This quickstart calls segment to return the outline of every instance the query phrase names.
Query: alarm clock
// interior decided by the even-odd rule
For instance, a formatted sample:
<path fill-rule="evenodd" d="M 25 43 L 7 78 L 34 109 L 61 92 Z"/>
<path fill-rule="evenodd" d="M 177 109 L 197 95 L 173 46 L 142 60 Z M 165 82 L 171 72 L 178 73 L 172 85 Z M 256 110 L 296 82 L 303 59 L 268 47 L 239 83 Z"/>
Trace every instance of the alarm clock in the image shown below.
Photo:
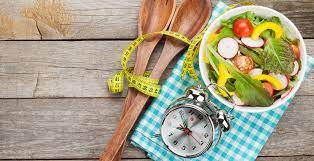
<path fill-rule="evenodd" d="M 165 112 L 162 119 L 160 131 L 161 138 L 168 149 L 175 154 L 179 156 L 189 158 L 198 156 L 204 153 L 216 145 L 219 141 L 223 133 L 229 131 L 230 127 L 230 123 L 231 117 L 226 111 L 220 109 L 207 99 L 207 93 L 205 92 L 208 88 L 208 85 L 205 89 L 199 86 L 197 87 L 191 87 L 187 89 L 184 96 L 180 98 L 173 102 Z M 219 88 L 221 88 L 215 84 L 211 84 Z"/>

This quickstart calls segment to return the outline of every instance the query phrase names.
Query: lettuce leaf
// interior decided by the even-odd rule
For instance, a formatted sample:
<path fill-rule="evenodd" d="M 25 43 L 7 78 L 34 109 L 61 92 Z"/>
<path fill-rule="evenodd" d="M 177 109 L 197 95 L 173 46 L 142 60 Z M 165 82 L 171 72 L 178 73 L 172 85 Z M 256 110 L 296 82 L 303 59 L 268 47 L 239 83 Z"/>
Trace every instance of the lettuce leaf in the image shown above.
<path fill-rule="evenodd" d="M 245 55 L 248 56 L 250 56 L 256 64 L 261 65 L 265 64 L 264 63 L 263 58 L 259 55 L 257 54 L 253 51 L 247 48 L 242 45 L 239 45 L 240 49 L 240 52 Z"/>
<path fill-rule="evenodd" d="M 266 90 L 263 89 L 262 84 L 260 81 L 252 79 L 249 75 L 241 73 L 235 70 L 234 67 L 229 64 L 230 65 L 227 65 L 228 70 L 234 79 L 236 79 L 235 85 L 236 91 L 237 96 L 247 105 L 254 106 L 259 106 L 264 107 L 272 105 L 274 103 L 274 99 L 268 94 Z"/>
<path fill-rule="evenodd" d="M 274 103 L 274 98 L 270 97 L 266 90 L 263 89 L 262 84 L 261 82 L 257 80 L 253 80 L 249 75 L 239 72 L 233 65 L 229 63 L 217 53 L 213 47 L 209 46 L 208 45 L 208 50 L 214 55 L 219 62 L 219 63 L 223 63 L 227 68 L 231 75 L 234 80 L 235 78 L 235 91 L 238 96 L 246 105 L 253 106 L 260 106 L 264 107 L 265 106 L 269 106 Z"/>
<path fill-rule="evenodd" d="M 269 38 L 266 43 L 263 54 L 264 62 L 265 62 L 263 68 L 271 72 L 283 74 L 291 74 L 294 68 L 295 55 L 289 43 L 281 39 L 279 39 Z"/>

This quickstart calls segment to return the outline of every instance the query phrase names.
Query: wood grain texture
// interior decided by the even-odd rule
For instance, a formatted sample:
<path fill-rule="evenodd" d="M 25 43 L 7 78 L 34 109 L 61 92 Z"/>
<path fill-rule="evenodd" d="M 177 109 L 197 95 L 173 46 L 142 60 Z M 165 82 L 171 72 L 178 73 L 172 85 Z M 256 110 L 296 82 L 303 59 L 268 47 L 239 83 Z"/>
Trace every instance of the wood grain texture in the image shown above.
<path fill-rule="evenodd" d="M 0 44 L 0 78 L 0 98 L 19 98 L 74 97 L 119 97 L 122 95 L 113 95 L 108 92 L 106 81 L 109 78 L 116 72 L 121 69 L 120 60 L 120 56 L 123 49 L 127 46 L 130 41 L 40 41 L 11 41 L 7 42 L 3 41 Z M 310 74 L 309 78 L 305 81 L 297 95 L 314 95 L 314 75 Z M 308 54 L 314 56 L 314 39 L 306 40 Z M 159 46 L 150 62 L 149 69 L 156 63 L 161 47 Z M 134 61 L 132 60 L 129 66 L 132 66 Z M 173 67 L 174 61 L 170 67 Z"/>
<path fill-rule="evenodd" d="M 0 2 L 0 39 L 5 40 L 62 40 L 66 39 L 72 41 L 0 41 L 0 159 L 21 160 L 25 159 L 48 160 L 72 159 L 93 158 L 88 161 L 96 161 L 103 148 L 103 144 L 109 140 L 116 127 L 125 93 L 118 95 L 109 94 L 105 81 L 115 72 L 120 70 L 120 54 L 129 42 L 137 36 L 137 19 L 141 0 L 64 0 L 67 13 L 71 14 L 74 18 L 71 24 L 65 23 L 60 25 L 64 27 L 69 27 L 71 31 L 67 36 L 60 35 L 46 25 L 29 18 L 21 17 L 21 10 L 26 7 L 32 7 L 35 0 L 12 0 Z M 314 161 L 314 107 L 314 70 L 309 77 L 302 86 L 296 97 L 258 157 L 256 161 Z M 283 13 L 294 22 L 305 38 L 314 38 L 314 9 L 314 0 L 256 0 L 254 3 L 273 8 Z M 143 151 L 129 145 L 123 156 L 125 161 L 149 161 Z M 314 56 L 314 39 L 306 39 L 308 55 Z M 12 21 L 14 35 L 3 32 L 4 22 Z M 155 54 L 151 61 L 150 70 L 159 57 Z M 88 39 L 97 39 L 106 41 L 92 41 Z M 226 3 L 235 3 L 237 0 L 231 0 Z M 156 50 L 158 54 L 161 50 L 161 46 Z M 130 65 L 134 64 L 133 58 Z M 2 18 L 6 16 L 12 19 Z M 218 1 L 213 0 L 214 4 Z M 174 66 L 173 62 L 170 69 Z M 171 72 L 168 68 L 167 73 Z"/>
<path fill-rule="evenodd" d="M 77 0 L 63 0 L 66 7 L 66 13 L 70 13 L 75 18 L 71 24 L 61 24 L 61 25 L 70 27 L 71 31 L 69 35 L 65 37 L 61 35 L 55 34 L 52 31 L 42 36 L 42 39 L 134 39 L 137 35 L 137 21 L 140 5 L 140 0 L 83 0 L 85 1 Z M 314 38 L 313 28 L 314 14 L 314 1 L 310 0 L 257 0 L 253 3 L 273 8 L 283 13 L 294 22 L 301 32 L 304 37 L 309 38 Z M 7 1 L 0 2 L 1 13 L 7 14 L 18 22 L 21 18 L 20 14 L 21 9 L 32 5 L 35 0 L 13 0 Z M 41 38 L 38 34 L 35 22 L 31 22 L 34 24 L 28 28 L 35 31 L 33 34 L 23 34 L 17 37 L 7 36 L 0 36 L 3 39 L 39 39 Z M 230 1 L 225 1 L 229 4 L 236 3 L 238 0 L 232 0 Z M 217 0 L 213 0 L 213 4 L 217 4 Z M 44 26 L 38 26 L 42 28 Z M 180 0 L 178 0 L 179 4 Z"/>
<path fill-rule="evenodd" d="M 82 98 L 78 99 L 0 99 L 0 159 L 68 159 L 91 158 L 97 158 L 103 148 L 103 143 L 108 141 L 115 129 L 123 99 L 119 98 Z M 303 155 L 312 155 L 314 152 L 314 116 L 314 109 L 312 105 L 314 104 L 314 96 L 297 96 L 289 108 L 268 142 L 260 154 L 260 156 L 280 156 Z M 127 148 L 123 156 L 125 158 L 145 158 L 144 153 L 140 150 L 131 146 Z"/>

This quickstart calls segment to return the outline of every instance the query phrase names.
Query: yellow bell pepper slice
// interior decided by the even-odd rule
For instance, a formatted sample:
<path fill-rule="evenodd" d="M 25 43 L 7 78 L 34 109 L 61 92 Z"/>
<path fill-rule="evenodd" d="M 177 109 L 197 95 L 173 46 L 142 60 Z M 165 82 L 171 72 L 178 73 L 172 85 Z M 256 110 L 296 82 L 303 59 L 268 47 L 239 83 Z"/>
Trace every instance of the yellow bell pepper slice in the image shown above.
<path fill-rule="evenodd" d="M 207 44 L 209 44 L 215 40 L 217 38 L 218 34 L 217 33 L 213 33 L 209 35 L 207 42 Z"/>
<path fill-rule="evenodd" d="M 275 88 L 276 89 L 280 90 L 284 89 L 280 81 L 274 77 L 268 75 L 263 74 L 259 75 L 252 78 L 258 80 L 262 81 L 266 81 L 273 85 Z"/>
<path fill-rule="evenodd" d="M 217 85 L 225 89 L 226 90 L 227 90 L 225 86 L 226 83 L 229 78 L 232 78 L 227 69 L 223 64 L 219 64 L 218 68 L 218 72 L 219 76 L 217 81 Z M 223 90 L 219 88 L 218 89 L 219 91 L 223 97 L 228 97 L 228 94 Z M 234 95 L 234 92 L 229 92 L 228 91 L 229 95 Z"/>
<path fill-rule="evenodd" d="M 274 31 L 275 33 L 275 38 L 277 39 L 282 37 L 283 33 L 284 32 L 282 27 L 279 25 L 275 23 L 271 22 L 264 22 L 254 28 L 252 35 L 251 34 L 252 39 L 258 40 L 257 39 L 259 38 L 260 34 L 266 30 L 270 29 Z"/>
<path fill-rule="evenodd" d="M 207 41 L 207 44 L 209 44 L 217 38 L 218 34 L 216 33 L 214 33 L 210 35 Z M 210 62 L 205 53 L 203 56 L 203 58 L 204 62 L 208 64 L 210 64 Z"/>

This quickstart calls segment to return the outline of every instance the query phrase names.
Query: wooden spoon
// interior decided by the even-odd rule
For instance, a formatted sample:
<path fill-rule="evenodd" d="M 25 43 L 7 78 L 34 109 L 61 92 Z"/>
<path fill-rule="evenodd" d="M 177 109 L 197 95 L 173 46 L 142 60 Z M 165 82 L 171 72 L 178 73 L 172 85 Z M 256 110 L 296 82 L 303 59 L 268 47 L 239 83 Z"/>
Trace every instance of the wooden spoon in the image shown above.
<path fill-rule="evenodd" d="M 175 11 L 176 4 L 176 0 L 143 0 L 142 5 L 139 16 L 138 27 L 138 36 L 145 34 L 160 31 L 167 29 L 170 23 Z M 158 35 L 144 41 L 138 47 L 134 70 L 134 75 L 143 75 L 147 66 L 150 57 L 155 47 L 162 37 L 161 35 Z M 137 94 L 137 90 L 133 88 L 128 88 L 128 92 L 122 109 L 121 120 L 132 103 Z M 121 148 L 118 155 L 115 160 L 119 160 L 121 157 L 124 148 Z"/>
<path fill-rule="evenodd" d="M 176 12 L 174 18 L 171 23 L 170 30 L 181 33 L 191 39 L 201 31 L 207 23 L 210 17 L 210 14 L 212 9 L 210 0 L 184 0 Z M 110 141 L 107 145 L 107 148 L 101 157 L 100 161 L 112 161 L 118 153 L 118 149 L 122 147 L 124 142 L 127 138 L 128 134 L 131 130 L 137 120 L 145 105 L 149 97 L 141 93 L 139 93 L 133 101 L 131 106 L 123 118 L 120 122 L 113 136 Z M 160 57 L 152 72 L 151 77 L 156 79 L 160 78 L 162 74 L 168 65 L 171 61 L 180 51 L 186 47 L 186 44 L 179 41 L 171 38 L 167 38 L 164 48 Z"/>

